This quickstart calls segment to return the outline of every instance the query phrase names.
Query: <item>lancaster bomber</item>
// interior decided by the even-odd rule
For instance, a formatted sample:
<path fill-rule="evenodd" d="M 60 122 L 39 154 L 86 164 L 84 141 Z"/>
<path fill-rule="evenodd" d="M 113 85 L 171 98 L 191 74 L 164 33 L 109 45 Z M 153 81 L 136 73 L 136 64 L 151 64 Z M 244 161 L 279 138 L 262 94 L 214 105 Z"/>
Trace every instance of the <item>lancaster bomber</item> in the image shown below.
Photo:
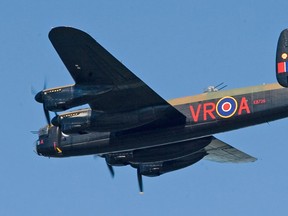
<path fill-rule="evenodd" d="M 234 163 L 249 162 L 255 162 L 255 158 L 239 150 L 216 138 L 214 134 L 250 126 L 288 117 L 288 30 L 283 30 L 279 37 L 276 55 L 276 75 L 278 83 L 262 85 L 230 90 L 221 90 L 217 87 L 212 87 L 202 94 L 166 101 L 127 68 L 89 35 L 81 30 L 69 27 L 56 27 L 49 32 L 49 39 L 74 80 L 75 84 L 55 88 L 45 89 L 36 94 L 35 100 L 43 105 L 47 125 L 39 130 L 36 148 L 38 155 L 57 158 L 73 156 L 90 155 L 97 155 L 104 158 L 111 173 L 114 177 L 113 166 L 122 166 L 129 165 L 137 170 L 138 183 L 140 192 L 143 192 L 142 176 L 157 176 L 189 166 L 203 159 L 219 162 L 230 162 Z M 90 107 L 73 111 L 65 111 L 81 105 L 86 105 Z M 55 118 L 50 119 L 50 112 L 56 112 Z"/>

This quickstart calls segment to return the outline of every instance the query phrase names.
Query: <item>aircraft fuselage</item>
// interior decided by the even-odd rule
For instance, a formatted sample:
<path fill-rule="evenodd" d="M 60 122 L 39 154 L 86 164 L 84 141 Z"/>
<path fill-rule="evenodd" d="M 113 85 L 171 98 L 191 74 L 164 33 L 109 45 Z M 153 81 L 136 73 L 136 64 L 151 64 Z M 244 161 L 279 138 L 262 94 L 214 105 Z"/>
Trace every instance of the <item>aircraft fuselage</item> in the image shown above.
<path fill-rule="evenodd" d="M 53 126 L 49 129 L 49 138 L 44 136 L 39 138 L 39 144 L 37 148 L 38 153 L 50 157 L 63 157 L 93 154 L 98 154 L 103 155 L 111 153 L 139 150 L 147 148 L 183 143 L 203 137 L 207 137 L 213 134 L 237 129 L 267 122 L 283 118 L 288 116 L 288 89 L 284 88 L 277 84 L 268 84 L 264 85 L 226 91 L 210 92 L 190 97 L 180 98 L 168 101 L 173 106 L 187 117 L 186 124 L 173 127 L 145 129 L 141 130 L 127 130 L 115 132 L 92 132 L 87 134 L 67 136 L 61 133 L 57 127 Z M 48 141 L 51 144 L 41 145 Z M 49 150 L 43 150 L 48 146 L 50 146 Z"/>

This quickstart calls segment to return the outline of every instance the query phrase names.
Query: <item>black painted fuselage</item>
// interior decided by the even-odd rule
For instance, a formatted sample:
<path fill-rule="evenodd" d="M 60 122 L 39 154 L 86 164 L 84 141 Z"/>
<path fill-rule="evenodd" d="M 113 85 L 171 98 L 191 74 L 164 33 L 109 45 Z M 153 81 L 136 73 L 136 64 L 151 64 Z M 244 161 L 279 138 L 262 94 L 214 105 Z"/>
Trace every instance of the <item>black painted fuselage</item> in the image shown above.
<path fill-rule="evenodd" d="M 92 132 L 84 134 L 74 134 L 68 136 L 64 134 L 54 126 L 48 129 L 51 134 L 42 137 L 39 142 L 49 142 L 50 148 L 47 148 L 48 145 L 38 145 L 37 150 L 41 155 L 52 157 L 62 157 L 93 154 L 105 154 L 118 152 L 139 150 L 147 148 L 183 143 L 195 140 L 202 137 L 207 137 L 213 134 L 237 129 L 267 122 L 283 118 L 288 116 L 288 89 L 280 87 L 278 84 L 268 84 L 259 86 L 233 90 L 229 91 L 210 92 L 190 97 L 180 98 L 169 101 L 173 106 L 187 117 L 185 124 L 172 127 L 156 128 L 145 128 L 137 130 L 127 130 L 112 132 Z M 50 136 L 54 136 L 57 140 L 52 140 Z"/>

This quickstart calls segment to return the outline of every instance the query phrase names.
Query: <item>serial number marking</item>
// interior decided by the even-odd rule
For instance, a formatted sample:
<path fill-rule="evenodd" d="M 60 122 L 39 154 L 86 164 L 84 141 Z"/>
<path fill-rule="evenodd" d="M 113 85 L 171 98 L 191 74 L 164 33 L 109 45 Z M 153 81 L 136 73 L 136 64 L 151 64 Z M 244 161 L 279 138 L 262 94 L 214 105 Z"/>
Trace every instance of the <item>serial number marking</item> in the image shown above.
<path fill-rule="evenodd" d="M 257 99 L 253 101 L 254 106 L 255 105 L 264 104 L 267 102 L 265 98 L 263 99 Z"/>

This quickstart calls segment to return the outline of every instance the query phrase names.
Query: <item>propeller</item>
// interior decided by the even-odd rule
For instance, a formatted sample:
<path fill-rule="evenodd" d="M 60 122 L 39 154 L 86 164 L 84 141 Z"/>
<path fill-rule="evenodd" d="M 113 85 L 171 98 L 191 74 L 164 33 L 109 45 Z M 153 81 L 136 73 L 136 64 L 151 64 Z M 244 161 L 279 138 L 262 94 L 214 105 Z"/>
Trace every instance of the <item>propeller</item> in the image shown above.
<path fill-rule="evenodd" d="M 39 92 L 36 94 L 35 93 L 35 89 L 31 87 L 31 93 L 35 95 L 35 100 L 38 102 L 43 104 L 43 110 L 45 115 L 46 121 L 48 125 L 51 125 L 51 121 L 50 114 L 48 109 L 46 109 L 45 104 L 43 98 L 43 93 L 44 95 L 43 90 L 45 90 L 47 87 L 47 82 L 46 77 L 44 80 L 43 89 Z"/>
<path fill-rule="evenodd" d="M 112 177 L 113 178 L 114 178 L 115 174 L 114 170 L 112 166 L 110 164 L 106 163 L 110 173 Z"/>
<path fill-rule="evenodd" d="M 32 85 L 30 90 L 32 95 L 34 96 L 38 93 L 36 89 L 35 90 L 34 85 L 33 87 Z"/>
<path fill-rule="evenodd" d="M 115 174 L 115 172 L 113 166 L 108 163 L 107 162 L 106 160 L 106 164 L 110 173 L 112 178 L 114 178 Z M 99 156 L 100 155 L 94 155 L 94 159 L 96 160 Z M 105 159 L 105 156 L 101 156 L 99 157 L 104 157 Z"/>
<path fill-rule="evenodd" d="M 137 177 L 139 188 L 140 194 L 144 194 L 143 189 L 143 183 L 142 176 L 140 172 L 140 170 L 138 167 L 137 172 Z"/>
<path fill-rule="evenodd" d="M 54 118 L 53 117 L 51 121 L 52 125 L 57 126 L 60 128 L 61 128 L 61 125 L 59 121 L 59 116 L 57 112 L 54 112 L 55 115 Z"/>
<path fill-rule="evenodd" d="M 51 120 L 49 110 L 48 111 L 45 107 L 45 105 L 43 102 L 43 108 L 46 120 L 48 125 L 51 125 Z"/>

